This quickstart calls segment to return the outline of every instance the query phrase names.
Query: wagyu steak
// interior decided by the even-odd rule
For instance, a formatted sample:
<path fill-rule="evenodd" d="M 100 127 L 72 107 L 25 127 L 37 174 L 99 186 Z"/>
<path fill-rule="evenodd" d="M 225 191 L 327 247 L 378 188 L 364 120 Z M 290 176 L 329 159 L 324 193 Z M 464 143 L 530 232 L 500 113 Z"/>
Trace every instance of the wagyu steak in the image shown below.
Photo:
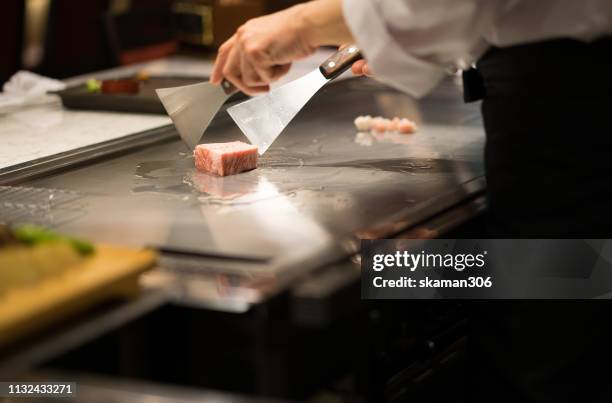
<path fill-rule="evenodd" d="M 257 146 L 238 141 L 223 143 L 211 143 L 198 145 L 194 151 L 195 164 L 197 169 L 202 172 L 211 173 L 221 176 L 231 175 L 256 168 L 258 155 Z"/>

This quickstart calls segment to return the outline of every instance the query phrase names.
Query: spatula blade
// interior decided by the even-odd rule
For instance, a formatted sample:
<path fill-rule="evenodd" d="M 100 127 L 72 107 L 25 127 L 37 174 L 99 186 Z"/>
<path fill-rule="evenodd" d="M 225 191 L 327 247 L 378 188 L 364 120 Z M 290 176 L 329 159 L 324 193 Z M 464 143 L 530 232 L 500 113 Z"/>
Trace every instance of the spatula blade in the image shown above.
<path fill-rule="evenodd" d="M 176 87 L 157 89 L 156 92 L 168 114 L 172 120 L 184 143 L 192 150 L 196 147 L 213 118 L 230 95 L 225 92 L 221 86 L 216 86 L 206 82 L 195 84 Z"/>
<path fill-rule="evenodd" d="M 233 106 L 226 110 L 252 144 L 257 145 L 259 154 L 262 155 L 276 139 L 295 116 L 311 98 L 327 81 L 328 81 L 318 68 L 309 74 L 270 91 L 270 92 Z"/>

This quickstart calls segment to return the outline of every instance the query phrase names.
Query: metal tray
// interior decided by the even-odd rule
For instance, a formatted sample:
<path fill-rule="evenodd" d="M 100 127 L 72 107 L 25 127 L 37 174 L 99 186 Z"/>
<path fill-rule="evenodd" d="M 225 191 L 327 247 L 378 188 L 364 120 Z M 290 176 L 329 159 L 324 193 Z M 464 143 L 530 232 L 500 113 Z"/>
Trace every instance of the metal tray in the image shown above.
<path fill-rule="evenodd" d="M 133 113 L 144 113 L 165 115 L 166 113 L 154 89 L 194 84 L 201 82 L 207 79 L 202 77 L 181 77 L 159 76 L 152 76 L 148 80 L 144 81 L 138 94 L 111 94 L 93 93 L 88 91 L 86 84 L 77 85 L 55 93 L 59 95 L 63 104 L 66 108 L 84 110 L 96 110 L 113 111 Z M 116 79 L 126 79 L 134 78 L 134 76 L 123 76 Z"/>

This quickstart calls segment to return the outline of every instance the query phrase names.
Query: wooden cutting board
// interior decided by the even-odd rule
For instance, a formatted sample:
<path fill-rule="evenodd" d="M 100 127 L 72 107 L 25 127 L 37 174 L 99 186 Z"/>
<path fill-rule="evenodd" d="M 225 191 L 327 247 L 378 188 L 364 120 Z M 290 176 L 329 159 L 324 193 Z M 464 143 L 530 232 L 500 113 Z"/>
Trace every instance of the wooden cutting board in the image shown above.
<path fill-rule="evenodd" d="M 133 297 L 139 293 L 138 277 L 141 273 L 153 267 L 156 262 L 156 253 L 150 250 L 136 250 L 102 245 L 96 247 L 95 254 L 57 276 L 34 285 L 9 291 L 0 296 L 0 348 L 18 338 L 31 333 L 110 298 L 121 297 Z"/>

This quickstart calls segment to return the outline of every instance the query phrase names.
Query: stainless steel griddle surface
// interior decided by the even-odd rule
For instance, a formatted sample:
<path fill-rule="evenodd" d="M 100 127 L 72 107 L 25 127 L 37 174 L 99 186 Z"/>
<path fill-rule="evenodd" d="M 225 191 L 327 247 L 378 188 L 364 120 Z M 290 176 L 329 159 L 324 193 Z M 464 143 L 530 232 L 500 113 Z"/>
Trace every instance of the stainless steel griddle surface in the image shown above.
<path fill-rule="evenodd" d="M 214 254 L 259 259 L 267 270 L 343 253 L 342 246 L 359 236 L 383 236 L 400 230 L 441 211 L 483 189 L 482 151 L 484 136 L 477 105 L 463 105 L 458 84 L 448 79 L 430 96 L 418 102 L 371 79 L 351 79 L 330 84 L 317 94 L 261 159 L 257 170 L 230 177 L 220 178 L 196 172 L 192 157 L 184 145 L 177 140 L 26 183 L 25 186 L 66 189 L 83 193 L 72 219 L 59 225 L 62 230 L 102 242 L 136 245 L 160 245 Z M 407 116 L 419 124 L 419 132 L 413 135 L 391 134 L 380 136 L 356 132 L 352 121 L 357 115 Z M 224 113 L 217 117 L 201 142 L 218 142 L 247 139 Z"/>

